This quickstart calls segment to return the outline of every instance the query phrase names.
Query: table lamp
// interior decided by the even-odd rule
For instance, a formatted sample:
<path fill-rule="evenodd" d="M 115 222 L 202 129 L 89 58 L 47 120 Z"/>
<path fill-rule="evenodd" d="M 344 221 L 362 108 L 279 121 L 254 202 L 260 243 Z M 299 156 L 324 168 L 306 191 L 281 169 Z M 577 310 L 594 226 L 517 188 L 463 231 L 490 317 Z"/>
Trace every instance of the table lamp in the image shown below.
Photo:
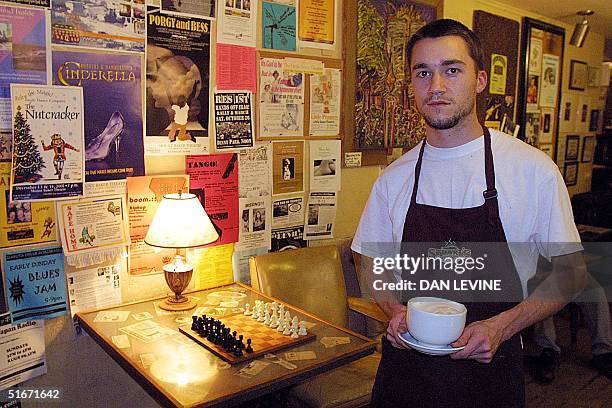
<path fill-rule="evenodd" d="M 193 267 L 185 262 L 185 257 L 180 253 L 187 248 L 198 247 L 215 241 L 219 238 L 218 234 L 200 202 L 194 194 L 184 193 L 179 192 L 164 195 L 154 216 L 144 240 L 146 244 L 157 247 L 166 248 L 176 248 L 176 254 L 173 262 L 167 264 L 163 267 L 166 283 L 174 293 L 158 306 L 165 310 L 176 311 L 187 310 L 196 306 L 195 302 L 181 294 L 188 285 L 192 277 Z"/>

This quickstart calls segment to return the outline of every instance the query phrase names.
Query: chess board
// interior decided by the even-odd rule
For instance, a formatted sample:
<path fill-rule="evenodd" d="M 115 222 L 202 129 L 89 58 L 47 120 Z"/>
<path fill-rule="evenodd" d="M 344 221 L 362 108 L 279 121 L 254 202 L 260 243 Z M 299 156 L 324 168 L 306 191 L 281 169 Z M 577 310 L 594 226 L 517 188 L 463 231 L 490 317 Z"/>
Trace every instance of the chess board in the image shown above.
<path fill-rule="evenodd" d="M 244 345 L 249 337 L 252 341 L 253 352 L 249 353 L 244 352 L 243 356 L 239 357 L 227 352 L 220 346 L 209 341 L 204 337 L 200 337 L 197 332 L 191 330 L 191 325 L 181 326 L 178 330 L 225 361 L 231 364 L 241 363 L 285 348 L 294 346 L 314 340 L 316 335 L 309 333 L 294 340 L 290 335 L 284 335 L 275 328 L 271 328 L 249 316 L 241 314 L 221 317 L 217 318 L 233 331 L 237 331 L 237 335 L 244 335 Z"/>

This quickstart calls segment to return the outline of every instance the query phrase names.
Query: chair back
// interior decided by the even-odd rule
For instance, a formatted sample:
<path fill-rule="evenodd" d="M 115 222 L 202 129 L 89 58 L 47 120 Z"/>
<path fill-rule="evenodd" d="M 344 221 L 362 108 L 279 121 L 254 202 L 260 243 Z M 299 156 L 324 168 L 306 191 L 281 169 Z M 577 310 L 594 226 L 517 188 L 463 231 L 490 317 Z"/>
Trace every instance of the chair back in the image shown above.
<path fill-rule="evenodd" d="M 284 301 L 338 326 L 347 327 L 348 321 L 348 311 L 347 298 L 340 256 L 336 245 L 304 248 L 265 254 L 250 258 L 249 263 L 251 279 L 251 283 L 254 289 Z"/>

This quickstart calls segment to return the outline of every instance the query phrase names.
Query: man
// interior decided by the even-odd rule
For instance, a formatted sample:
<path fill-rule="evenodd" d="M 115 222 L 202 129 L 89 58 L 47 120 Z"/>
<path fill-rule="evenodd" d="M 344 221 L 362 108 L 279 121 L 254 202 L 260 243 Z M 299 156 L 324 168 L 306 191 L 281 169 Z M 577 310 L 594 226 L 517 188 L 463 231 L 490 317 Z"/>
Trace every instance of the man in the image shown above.
<path fill-rule="evenodd" d="M 501 292 L 477 292 L 449 293 L 447 297 L 461 299 L 472 296 L 475 300 L 467 304 L 467 324 L 461 336 L 451 346 L 464 348 L 447 357 L 431 356 L 413 351 L 402 339 L 401 334 L 407 331 L 406 308 L 392 292 L 370 288 L 372 295 L 391 320 L 382 343 L 382 357 L 372 394 L 372 406 L 493 407 L 513 407 L 525 405 L 520 330 L 560 310 L 583 285 L 585 270 L 580 251 L 579 236 L 574 225 L 568 194 L 558 168 L 545 154 L 512 137 L 481 127 L 476 114 L 476 96 L 488 83 L 478 39 L 469 29 L 454 20 L 437 20 L 418 30 L 407 44 L 407 56 L 416 105 L 426 122 L 426 140 L 390 165 L 375 183 L 352 244 L 352 249 L 363 256 L 357 258 L 364 277 L 374 283 L 373 262 L 390 255 L 389 244 L 397 252 L 397 243 L 411 243 L 426 248 L 432 243 L 456 242 L 458 246 L 468 246 L 472 243 L 492 243 L 493 252 L 486 259 L 486 276 L 500 281 Z M 528 278 L 534 275 L 538 252 L 552 260 L 554 271 L 528 299 L 522 301 Z M 413 271 L 417 277 L 436 277 L 445 271 Z M 396 270 L 388 270 L 381 275 L 390 280 L 397 280 Z M 511 252 L 506 242 L 522 243 Z M 465 275 L 450 271 L 452 280 Z"/>

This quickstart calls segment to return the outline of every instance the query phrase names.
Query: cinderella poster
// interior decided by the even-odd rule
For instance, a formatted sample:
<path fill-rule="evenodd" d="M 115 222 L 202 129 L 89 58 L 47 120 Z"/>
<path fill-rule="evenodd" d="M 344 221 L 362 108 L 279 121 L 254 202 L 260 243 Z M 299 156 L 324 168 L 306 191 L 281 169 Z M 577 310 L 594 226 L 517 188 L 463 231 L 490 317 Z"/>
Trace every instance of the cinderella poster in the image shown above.
<path fill-rule="evenodd" d="M 141 57 L 137 55 L 127 55 L 90 52 L 53 52 L 52 64 L 53 70 L 53 83 L 57 85 L 82 87 L 84 100 L 85 156 L 86 189 L 93 192 L 101 190 L 112 192 L 101 188 L 94 189 L 91 182 L 107 182 L 113 180 L 123 180 L 127 177 L 144 175 L 143 127 L 142 122 Z M 124 192 L 124 185 L 119 185 L 118 189 Z"/>

